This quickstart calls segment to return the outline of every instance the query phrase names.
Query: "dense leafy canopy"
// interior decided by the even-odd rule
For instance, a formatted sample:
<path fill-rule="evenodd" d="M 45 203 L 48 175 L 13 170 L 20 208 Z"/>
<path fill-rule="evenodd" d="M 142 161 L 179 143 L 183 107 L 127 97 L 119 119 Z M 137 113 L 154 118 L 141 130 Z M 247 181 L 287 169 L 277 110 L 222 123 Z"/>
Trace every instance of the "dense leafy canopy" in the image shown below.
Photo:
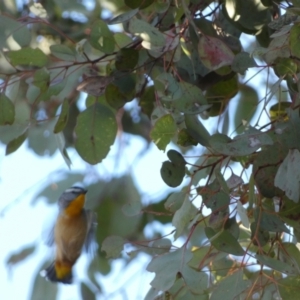
<path fill-rule="evenodd" d="M 182 299 L 296 299 L 299 293 L 300 255 L 298 240 L 300 236 L 300 114 L 300 63 L 300 1 L 242 0 L 181 0 L 108 0 L 68 1 L 50 0 L 37 3 L 30 1 L 22 8 L 12 1 L 1 1 L 0 6 L 0 62 L 0 141 L 6 144 L 6 154 L 12 154 L 24 143 L 38 155 L 52 155 L 59 149 L 68 167 L 72 164 L 67 151 L 73 147 L 87 164 L 98 164 L 107 156 L 115 140 L 124 132 L 140 136 L 147 142 L 153 141 L 168 157 L 161 167 L 161 176 L 168 187 L 177 188 L 164 199 L 153 199 L 146 205 L 129 174 L 108 181 L 103 179 L 87 187 L 89 198 L 98 216 L 97 240 L 100 246 L 97 257 L 90 262 L 89 278 L 101 295 L 101 286 L 94 276 L 98 273 L 106 274 L 110 272 L 109 258 L 132 261 L 140 251 L 150 256 L 147 270 L 155 275 L 145 299 Z M 62 190 L 86 177 L 80 173 L 66 173 L 65 179 L 58 181 L 56 191 L 50 186 L 39 193 L 51 203 L 55 201 Z M 152 240 L 145 237 L 145 227 L 155 221 L 173 225 L 174 229 L 167 237 L 156 231 Z M 32 299 L 37 299 L 46 289 L 53 294 L 58 291 L 37 277 Z M 31 247 L 11 256 L 7 264 L 15 264 L 34 252 Z M 86 283 L 81 282 L 82 299 L 95 299 L 95 294 Z M 256 40 L 251 45 L 247 42 L 250 36 Z M 122 251 L 130 245 L 131 252 Z"/>

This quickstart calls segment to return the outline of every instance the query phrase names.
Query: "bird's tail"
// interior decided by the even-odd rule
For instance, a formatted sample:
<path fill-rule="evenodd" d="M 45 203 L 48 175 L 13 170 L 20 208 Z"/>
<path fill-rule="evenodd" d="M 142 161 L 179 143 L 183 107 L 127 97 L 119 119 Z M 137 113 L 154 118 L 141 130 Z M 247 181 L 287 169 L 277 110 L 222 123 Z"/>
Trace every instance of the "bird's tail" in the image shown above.
<path fill-rule="evenodd" d="M 59 282 L 67 284 L 71 284 L 73 282 L 72 267 L 70 264 L 65 264 L 58 262 L 54 262 L 45 270 L 44 275 L 46 278 L 47 279 L 52 282 Z"/>

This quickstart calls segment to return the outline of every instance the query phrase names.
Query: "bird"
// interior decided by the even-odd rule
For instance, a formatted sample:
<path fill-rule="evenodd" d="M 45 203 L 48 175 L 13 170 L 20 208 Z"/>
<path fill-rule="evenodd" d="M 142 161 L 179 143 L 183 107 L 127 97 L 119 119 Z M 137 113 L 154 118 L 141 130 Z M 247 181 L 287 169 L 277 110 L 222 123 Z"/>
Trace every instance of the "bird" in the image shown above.
<path fill-rule="evenodd" d="M 54 243 L 56 247 L 55 259 L 49 267 L 42 271 L 41 275 L 51 282 L 58 282 L 66 284 L 71 284 L 73 281 L 73 275 L 72 268 L 81 254 L 83 249 L 87 252 L 94 252 L 97 245 L 95 241 L 95 233 L 97 225 L 96 220 L 96 214 L 93 212 L 84 208 L 85 201 L 85 197 L 87 190 L 81 187 L 73 186 L 73 187 L 66 189 L 59 198 L 58 201 L 59 212 L 55 223 L 50 232 L 47 244 L 51 247 Z"/>

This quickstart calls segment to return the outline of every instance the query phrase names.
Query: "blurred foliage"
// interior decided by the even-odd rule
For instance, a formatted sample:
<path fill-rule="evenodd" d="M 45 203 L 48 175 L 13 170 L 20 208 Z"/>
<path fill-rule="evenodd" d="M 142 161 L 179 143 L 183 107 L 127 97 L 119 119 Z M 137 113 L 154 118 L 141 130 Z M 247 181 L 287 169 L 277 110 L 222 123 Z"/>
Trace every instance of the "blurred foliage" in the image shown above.
<path fill-rule="evenodd" d="M 100 246 L 88 269 L 89 282 L 80 282 L 81 299 L 95 299 L 104 292 L 95 275 L 107 275 L 111 270 L 111 258 L 124 260 L 127 264 L 136 259 L 138 253 L 147 253 L 151 259 L 146 271 L 156 274 L 145 300 L 164 299 L 297 299 L 300 287 L 299 234 L 300 163 L 299 68 L 300 1 L 236 0 L 201 0 L 181 1 L 161 0 L 19 1 L 7 0 L 0 3 L 0 141 L 6 145 L 6 155 L 13 153 L 24 143 L 39 156 L 52 155 L 59 150 L 67 166 L 71 166 L 68 150 L 73 147 L 87 164 L 99 164 L 108 154 L 112 145 L 124 132 L 142 137 L 148 146 L 152 140 L 161 151 L 176 145 L 177 151 L 168 149 L 168 159 L 161 166 L 161 176 L 168 187 L 181 187 L 163 199 L 149 199 L 146 204 L 129 173 L 112 179 L 98 179 L 87 185 L 89 205 L 98 215 L 97 241 Z M 36 198 L 42 197 L 53 204 L 64 189 L 79 181 L 88 182 L 87 174 L 69 173 L 39 193 Z M 46 293 L 54 297 L 58 290 L 36 274 L 31 299 L 43 299 Z M 146 228 L 156 222 L 173 225 L 174 230 L 166 236 L 157 228 L 147 240 Z M 31 246 L 9 257 L 7 264 L 11 266 L 31 255 L 36 247 Z M 243 49 L 241 39 L 250 34 L 256 39 L 256 46 Z M 186 152 L 197 156 L 197 160 L 187 157 Z M 247 78 L 248 70 L 255 74 Z"/>

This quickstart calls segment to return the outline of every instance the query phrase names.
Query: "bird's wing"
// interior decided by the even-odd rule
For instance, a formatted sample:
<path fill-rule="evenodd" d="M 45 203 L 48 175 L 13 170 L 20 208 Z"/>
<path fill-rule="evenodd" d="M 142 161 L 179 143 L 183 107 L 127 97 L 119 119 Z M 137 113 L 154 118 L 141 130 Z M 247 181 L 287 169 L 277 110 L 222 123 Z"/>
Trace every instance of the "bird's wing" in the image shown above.
<path fill-rule="evenodd" d="M 48 246 L 50 247 L 54 246 L 55 242 L 54 232 L 58 214 L 57 215 L 54 220 L 53 218 L 51 221 L 47 222 L 48 224 L 44 229 L 42 235 L 43 242 Z"/>
<path fill-rule="evenodd" d="M 96 240 L 96 236 L 97 220 L 97 214 L 89 210 L 86 211 L 88 222 L 88 230 L 84 245 L 84 248 L 85 252 L 93 256 L 94 256 L 96 251 L 98 247 Z"/>

